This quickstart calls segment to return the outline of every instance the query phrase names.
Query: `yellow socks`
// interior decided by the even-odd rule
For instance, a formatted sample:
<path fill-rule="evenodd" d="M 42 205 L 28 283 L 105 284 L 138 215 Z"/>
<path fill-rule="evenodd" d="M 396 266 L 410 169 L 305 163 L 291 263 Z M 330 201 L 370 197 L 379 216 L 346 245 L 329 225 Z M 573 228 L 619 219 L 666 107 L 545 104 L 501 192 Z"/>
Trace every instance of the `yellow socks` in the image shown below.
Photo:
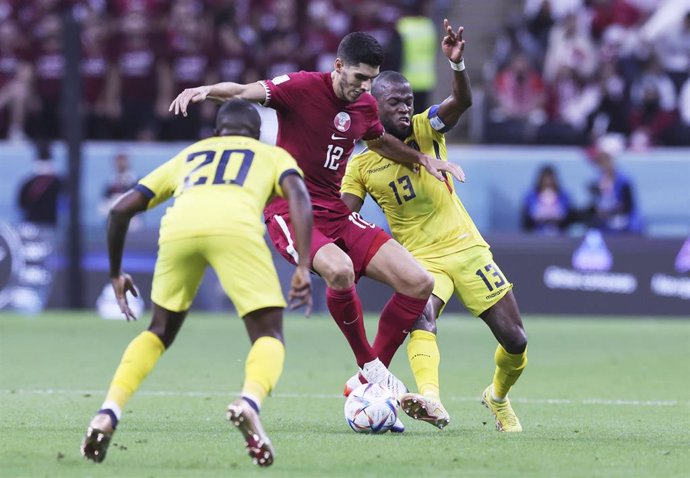
<path fill-rule="evenodd" d="M 415 330 L 411 332 L 407 348 L 408 359 L 412 371 L 420 394 L 433 397 L 439 399 L 439 373 L 440 355 L 436 340 L 436 335 L 430 332 L 422 330 Z"/>
<path fill-rule="evenodd" d="M 520 376 L 527 363 L 527 349 L 521 354 L 510 354 L 499 344 L 495 352 L 495 359 L 496 367 L 493 379 L 493 399 L 498 400 L 503 400 L 507 395 L 510 389 Z"/>
<path fill-rule="evenodd" d="M 258 409 L 266 397 L 277 383 L 282 373 L 285 356 L 285 348 L 283 343 L 279 340 L 273 337 L 263 336 L 256 340 L 251 348 L 247 357 L 245 369 L 245 379 L 242 391 L 242 396 L 254 402 Z"/>
<path fill-rule="evenodd" d="M 122 410 L 133 394 L 139 387 L 144 379 L 153 368 L 166 348 L 158 336 L 151 332 L 145 331 L 132 340 L 123 355 L 120 364 L 115 373 L 102 408 L 112 410 L 118 420 L 121 416 Z"/>

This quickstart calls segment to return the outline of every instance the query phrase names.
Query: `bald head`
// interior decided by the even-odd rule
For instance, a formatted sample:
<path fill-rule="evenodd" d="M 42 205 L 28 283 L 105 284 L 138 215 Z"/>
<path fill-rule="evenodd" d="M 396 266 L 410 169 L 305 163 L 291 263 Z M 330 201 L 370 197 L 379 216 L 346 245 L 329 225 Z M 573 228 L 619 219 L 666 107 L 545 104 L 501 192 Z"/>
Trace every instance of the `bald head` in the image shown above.
<path fill-rule="evenodd" d="M 221 136 L 229 136 L 234 135 L 251 137 L 256 139 L 260 138 L 261 119 L 255 107 L 249 102 L 243 99 L 235 98 L 223 104 L 218 111 L 216 121 L 216 135 Z"/>
<path fill-rule="evenodd" d="M 380 100 L 384 91 L 393 87 L 400 87 L 409 86 L 409 81 L 400 72 L 388 70 L 380 73 L 373 82 L 371 93 L 377 100 Z"/>

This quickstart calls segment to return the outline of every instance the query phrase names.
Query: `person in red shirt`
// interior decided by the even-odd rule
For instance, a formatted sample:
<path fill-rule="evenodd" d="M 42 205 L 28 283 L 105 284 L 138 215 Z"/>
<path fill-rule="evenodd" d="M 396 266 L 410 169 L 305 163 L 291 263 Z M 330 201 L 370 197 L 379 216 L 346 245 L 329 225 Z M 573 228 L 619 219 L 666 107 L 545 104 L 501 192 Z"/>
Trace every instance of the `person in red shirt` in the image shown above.
<path fill-rule="evenodd" d="M 276 109 L 279 124 L 277 144 L 291 153 L 302 170 L 311 196 L 314 216 L 311 256 L 311 266 L 327 283 L 327 304 L 331 314 L 350 344 L 364 380 L 382 384 L 398 395 L 405 392 L 405 386 L 389 372 L 386 366 L 422 311 L 433 288 L 433 279 L 414 259 L 411 254 L 385 232 L 349 210 L 340 197 L 340 186 L 347 162 L 358 140 L 363 139 L 372 150 L 401 162 L 420 165 L 419 174 L 432 174 L 440 180 L 446 180 L 445 170 L 462 181 L 465 175 L 458 166 L 423 154 L 406 146 L 392 135 L 387 135 L 379 120 L 376 100 L 369 93 L 372 81 L 378 74 L 383 58 L 382 48 L 371 35 L 359 31 L 346 35 L 339 45 L 333 71 L 329 73 L 301 72 L 281 75 L 272 79 L 251 84 L 221 83 L 184 90 L 170 105 L 170 112 L 186 115 L 189 104 L 208 100 L 223 101 L 237 96 Z M 377 335 L 371 346 L 365 334 L 361 304 L 355 289 L 355 282 L 363 275 L 391 286 L 396 291 L 382 311 Z M 294 265 L 297 261 L 287 204 L 283 199 L 275 199 L 264 211 L 268 232 L 277 250 Z"/>

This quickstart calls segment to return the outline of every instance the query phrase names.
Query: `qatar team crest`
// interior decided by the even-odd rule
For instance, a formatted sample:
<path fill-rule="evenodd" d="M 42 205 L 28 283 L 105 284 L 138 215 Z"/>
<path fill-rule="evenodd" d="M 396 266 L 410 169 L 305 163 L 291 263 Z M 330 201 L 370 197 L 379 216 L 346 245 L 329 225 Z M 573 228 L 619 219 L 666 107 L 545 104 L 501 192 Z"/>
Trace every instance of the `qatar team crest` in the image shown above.
<path fill-rule="evenodd" d="M 350 129 L 351 122 L 351 118 L 349 114 L 345 112 L 339 112 L 334 119 L 334 126 L 341 132 L 345 132 Z"/>

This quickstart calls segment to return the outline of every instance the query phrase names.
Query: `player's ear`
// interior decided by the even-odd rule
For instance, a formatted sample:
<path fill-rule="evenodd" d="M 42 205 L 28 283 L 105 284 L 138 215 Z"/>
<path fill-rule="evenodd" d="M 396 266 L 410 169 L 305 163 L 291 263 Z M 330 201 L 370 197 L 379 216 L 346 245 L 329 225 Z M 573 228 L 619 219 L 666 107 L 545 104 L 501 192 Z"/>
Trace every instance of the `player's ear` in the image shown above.
<path fill-rule="evenodd" d="M 340 74 L 344 65 L 342 60 L 340 58 L 336 58 L 334 64 L 334 68 L 338 74 Z"/>

